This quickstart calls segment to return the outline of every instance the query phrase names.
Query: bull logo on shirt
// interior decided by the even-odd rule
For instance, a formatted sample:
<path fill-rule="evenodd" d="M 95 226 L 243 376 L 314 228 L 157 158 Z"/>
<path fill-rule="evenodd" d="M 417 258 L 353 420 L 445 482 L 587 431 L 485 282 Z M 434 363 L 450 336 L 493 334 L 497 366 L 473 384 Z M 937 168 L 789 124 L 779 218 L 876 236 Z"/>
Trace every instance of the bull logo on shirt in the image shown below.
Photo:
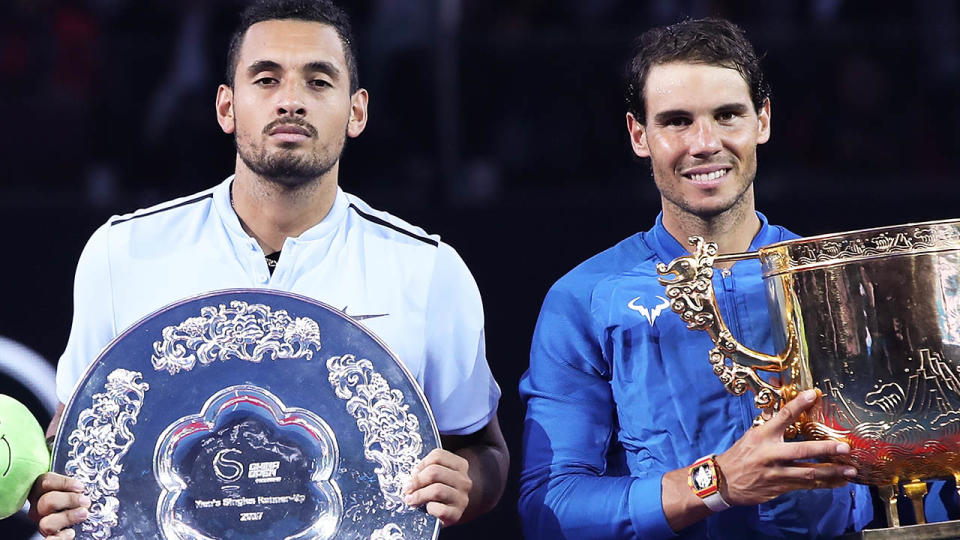
<path fill-rule="evenodd" d="M 669 300 L 660 296 L 656 296 L 657 299 L 661 300 L 661 303 L 651 308 L 649 308 L 637 302 L 641 300 L 641 297 L 637 297 L 633 299 L 628 303 L 627 307 L 632 310 L 636 311 L 647 319 L 651 327 L 653 326 L 657 318 L 664 309 L 668 308 L 670 304 Z"/>

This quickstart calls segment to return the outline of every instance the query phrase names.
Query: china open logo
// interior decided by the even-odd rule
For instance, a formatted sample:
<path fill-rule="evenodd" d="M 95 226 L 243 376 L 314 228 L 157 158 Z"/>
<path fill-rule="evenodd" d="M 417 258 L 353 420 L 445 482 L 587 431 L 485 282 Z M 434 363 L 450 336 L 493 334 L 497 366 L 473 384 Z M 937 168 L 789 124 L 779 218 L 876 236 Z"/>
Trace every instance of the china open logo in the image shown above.
<path fill-rule="evenodd" d="M 213 462 L 214 470 L 217 477 L 223 481 L 228 482 L 235 482 L 243 476 L 244 467 L 241 462 L 225 457 L 228 454 L 241 454 L 241 451 L 236 449 L 223 449 L 216 453 Z"/>

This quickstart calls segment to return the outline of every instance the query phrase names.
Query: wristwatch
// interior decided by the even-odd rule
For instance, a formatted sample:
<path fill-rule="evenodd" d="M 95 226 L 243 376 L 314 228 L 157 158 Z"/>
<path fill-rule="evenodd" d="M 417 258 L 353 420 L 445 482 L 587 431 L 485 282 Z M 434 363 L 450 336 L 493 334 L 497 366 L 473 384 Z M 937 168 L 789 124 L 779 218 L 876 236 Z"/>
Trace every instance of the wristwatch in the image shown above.
<path fill-rule="evenodd" d="M 719 512 L 732 507 L 722 497 L 720 491 L 722 483 L 722 475 L 714 454 L 710 454 L 699 459 L 689 468 L 688 483 L 694 492 L 712 512 Z"/>

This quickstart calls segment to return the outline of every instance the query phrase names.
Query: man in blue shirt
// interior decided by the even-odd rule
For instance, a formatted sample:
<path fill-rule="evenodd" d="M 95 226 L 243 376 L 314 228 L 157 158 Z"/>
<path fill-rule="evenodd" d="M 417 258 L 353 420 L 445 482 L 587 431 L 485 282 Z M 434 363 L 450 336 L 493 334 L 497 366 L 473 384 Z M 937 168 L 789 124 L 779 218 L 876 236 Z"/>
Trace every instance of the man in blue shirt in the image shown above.
<path fill-rule="evenodd" d="M 520 508 L 527 538 L 664 538 L 831 537 L 862 528 L 873 517 L 868 488 L 847 483 L 857 472 L 851 467 L 810 461 L 848 453 L 849 445 L 828 441 L 783 442 L 783 430 L 816 401 L 814 392 L 802 393 L 762 426 L 750 428 L 757 411 L 751 395 L 732 397 L 714 375 L 706 353 L 714 346 L 705 332 L 691 332 L 669 307 L 655 267 L 687 253 L 685 239 L 695 234 L 717 243 L 721 253 L 743 252 L 797 236 L 771 224 L 755 210 L 753 185 L 757 146 L 770 139 L 770 96 L 753 49 L 740 28 L 724 20 L 703 19 L 651 30 L 642 36 L 628 69 L 626 123 L 634 153 L 649 160 L 663 205 L 653 229 L 635 235 L 579 265 L 553 285 L 544 302 L 532 344 L 530 367 L 519 387 L 527 408 Z M 713 280 L 722 316 L 736 337 L 757 350 L 774 353 L 759 261 L 749 260 L 719 269 Z M 704 488 L 721 478 L 717 493 Z"/>

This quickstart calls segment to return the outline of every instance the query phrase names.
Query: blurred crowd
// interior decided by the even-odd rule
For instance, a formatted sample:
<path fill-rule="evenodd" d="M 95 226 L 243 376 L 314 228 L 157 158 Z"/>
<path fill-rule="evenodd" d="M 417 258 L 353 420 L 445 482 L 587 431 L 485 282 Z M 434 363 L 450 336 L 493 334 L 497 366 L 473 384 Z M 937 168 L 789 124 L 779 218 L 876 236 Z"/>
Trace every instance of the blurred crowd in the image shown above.
<path fill-rule="evenodd" d="M 365 148 L 346 155 L 345 183 L 357 191 L 392 192 L 408 205 L 507 205 L 520 194 L 536 193 L 541 201 L 578 199 L 583 191 L 646 190 L 625 144 L 619 70 L 632 38 L 647 27 L 688 16 L 723 15 L 742 25 L 765 56 L 774 91 L 774 142 L 762 155 L 761 181 L 769 177 L 774 195 L 801 183 L 834 188 L 845 197 L 906 176 L 922 190 L 936 191 L 950 176 L 948 161 L 960 145 L 960 110 L 956 90 L 960 76 L 960 8 L 951 0 L 906 3 L 829 0 L 743 1 L 528 0 L 504 2 L 469 0 L 363 0 L 344 2 L 354 19 L 359 42 L 361 83 L 371 91 L 371 121 L 366 134 L 350 144 Z M 6 122 L 4 201 L 8 204 L 72 205 L 81 200 L 92 206 L 130 208 L 198 190 L 220 180 L 231 169 L 232 140 L 220 133 L 213 116 L 214 89 L 221 81 L 227 40 L 242 0 L 13 0 L 0 3 L 0 110 Z"/>

